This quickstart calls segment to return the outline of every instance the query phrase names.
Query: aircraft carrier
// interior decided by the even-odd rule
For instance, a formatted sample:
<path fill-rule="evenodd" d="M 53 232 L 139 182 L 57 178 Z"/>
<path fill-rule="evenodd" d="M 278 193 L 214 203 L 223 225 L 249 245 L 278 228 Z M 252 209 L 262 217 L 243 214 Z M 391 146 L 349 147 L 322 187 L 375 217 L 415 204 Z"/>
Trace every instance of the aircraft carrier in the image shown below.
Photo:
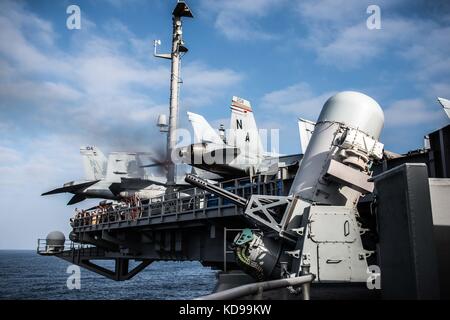
<path fill-rule="evenodd" d="M 52 232 L 44 239 L 39 239 L 37 251 L 40 255 L 57 257 L 116 281 L 129 280 L 153 262 L 163 260 L 198 261 L 219 271 L 214 292 L 200 299 L 444 299 L 450 298 L 449 268 L 450 222 L 450 124 L 429 134 L 423 147 L 405 154 L 387 151 L 379 140 L 384 121 L 383 111 L 375 100 L 362 93 L 349 91 L 337 93 L 326 102 L 316 122 L 299 121 L 304 149 L 303 154 L 271 157 L 269 166 L 260 165 L 269 159 L 258 160 L 257 165 L 238 167 L 236 158 L 250 151 L 212 135 L 213 139 L 204 139 L 183 149 L 176 148 L 181 57 L 188 52 L 182 37 L 182 22 L 195 16 L 184 1 L 178 1 L 173 12 L 173 33 L 171 54 L 157 53 L 159 41 L 155 41 L 155 57 L 171 61 L 170 117 L 161 116 L 158 125 L 167 132 L 167 157 L 161 165 L 167 166 L 167 176 L 164 182 L 149 179 L 125 178 L 111 189 L 113 203 L 102 202 L 98 207 L 83 210 L 70 220 L 72 230 L 68 239 L 60 232 Z M 153 183 L 162 186 L 160 194 L 146 198 L 125 190 L 131 182 L 145 187 Z M 178 181 L 173 154 L 181 157 L 182 161 L 197 168 Z M 243 118 L 253 111 L 249 103 L 243 99 L 233 98 L 234 107 Z M 206 154 L 214 157 L 219 151 L 231 154 L 231 160 L 206 164 L 204 158 Z M 114 269 L 108 269 L 96 263 L 100 260 L 114 261 Z M 252 137 L 250 130 L 242 135 L 236 130 L 236 139 Z M 63 191 L 75 191 L 75 187 L 67 186 Z"/>

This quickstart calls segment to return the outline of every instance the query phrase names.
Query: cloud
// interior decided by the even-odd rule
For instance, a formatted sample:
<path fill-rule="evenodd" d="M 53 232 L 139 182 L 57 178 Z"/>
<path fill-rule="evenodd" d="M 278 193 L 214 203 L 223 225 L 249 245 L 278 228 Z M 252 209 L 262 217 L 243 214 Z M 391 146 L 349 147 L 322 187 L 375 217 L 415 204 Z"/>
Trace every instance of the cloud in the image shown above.
<path fill-rule="evenodd" d="M 405 47 L 400 54 L 403 58 L 412 63 L 415 72 L 414 76 L 424 81 L 436 78 L 446 78 L 447 82 L 450 75 L 450 58 L 448 54 L 450 50 L 450 43 L 448 36 L 450 33 L 450 26 L 443 26 L 435 22 L 421 23 L 416 23 L 417 25 L 414 29 L 410 29 L 415 36 L 411 41 L 409 46 Z"/>
<path fill-rule="evenodd" d="M 435 102 L 436 96 L 447 95 L 450 89 L 450 43 L 448 36 L 450 32 L 450 3 L 443 1 L 414 3 L 403 0 L 370 2 L 355 0 L 317 0 L 298 2 L 297 12 L 306 31 L 296 39 L 301 47 L 314 53 L 317 64 L 322 66 L 331 72 L 336 68 L 344 78 L 348 74 L 356 75 L 367 70 L 366 77 L 373 79 L 373 83 L 383 83 L 384 89 L 376 91 L 385 110 L 386 127 L 391 134 L 394 127 L 396 136 L 410 136 L 413 130 L 420 137 L 442 124 L 443 116 Z M 381 9 L 381 30 L 368 30 L 366 26 L 367 13 L 366 9 L 369 4 L 378 4 Z M 413 142 L 398 141 L 389 136 L 385 138 L 391 141 L 393 145 L 413 146 Z M 371 84 L 372 90 L 377 85 Z"/>
<path fill-rule="evenodd" d="M 433 97 L 446 97 L 450 99 L 450 82 L 438 82 L 430 84 L 427 85 L 427 89 L 429 90 L 429 94 Z"/>
<path fill-rule="evenodd" d="M 436 105 L 430 104 L 434 107 L 433 109 L 429 108 L 423 100 L 419 99 L 408 99 L 397 101 L 385 109 L 385 121 L 386 127 L 412 127 L 417 125 L 435 122 L 443 118 L 443 113 Z"/>
<path fill-rule="evenodd" d="M 181 75 L 183 82 L 182 92 L 185 94 L 182 102 L 185 107 L 192 108 L 196 108 L 211 104 L 217 96 L 222 96 L 225 89 L 238 86 L 245 77 L 241 74 L 228 68 L 217 69 L 215 68 L 211 68 L 200 62 L 196 61 L 191 63 L 184 68 Z"/>
<path fill-rule="evenodd" d="M 257 1 L 251 0 L 231 0 L 223 1 L 203 0 L 201 3 L 202 9 L 213 14 L 215 22 L 214 26 L 230 40 L 269 40 L 277 38 L 277 36 L 263 29 L 257 20 L 261 19 L 271 13 L 276 9 L 281 7 L 286 2 L 283 0 L 261 0 Z"/>
<path fill-rule="evenodd" d="M 2 156 L 0 162 L 0 195 L 1 206 L 7 210 L 0 210 L 0 232 L 2 236 L 0 243 L 0 248 L 5 249 L 17 248 L 24 249 L 32 249 L 38 237 L 42 238 L 52 229 L 61 230 L 68 234 L 70 227 L 67 221 L 73 212 L 73 208 L 65 205 L 71 195 L 65 195 L 43 198 L 39 194 L 82 175 L 82 165 L 77 148 L 73 146 L 78 144 L 78 137 L 58 134 L 30 139 L 22 139 L 16 138 L 14 142 L 8 145 L 4 141 L 0 141 L 0 152 Z"/>
<path fill-rule="evenodd" d="M 110 5 L 119 9 L 123 8 L 125 6 L 136 5 L 140 5 L 146 2 L 144 1 L 146 0 L 101 0 L 108 5 Z"/>
<path fill-rule="evenodd" d="M 262 30 L 260 26 L 254 22 L 247 19 L 246 15 L 238 14 L 230 11 L 226 11 L 218 14 L 216 19 L 215 26 L 220 31 L 230 40 L 270 40 L 275 38 L 275 35 Z"/>
<path fill-rule="evenodd" d="M 0 5 L 1 10 L 0 15 L 0 52 L 6 60 L 13 64 L 16 72 L 30 72 L 37 73 L 41 72 L 55 74 L 62 74 L 70 70 L 70 65 L 60 60 L 49 54 L 44 54 L 42 50 L 53 50 L 56 37 L 54 30 L 49 23 L 41 19 L 32 13 L 27 11 L 18 3 L 7 1 L 3 1 Z M 40 45 L 32 44 L 31 40 Z"/>
<path fill-rule="evenodd" d="M 10 146 L 0 146 L 0 150 L 3 159 L 0 163 L 0 175 L 3 177 L 0 183 L 0 193 L 4 194 L 9 191 L 10 193 L 19 192 L 26 186 L 32 185 L 36 187 L 35 191 L 37 195 L 43 192 L 48 184 L 60 185 L 63 181 L 60 180 L 62 176 L 67 177 L 77 171 L 81 168 L 81 160 L 78 156 L 78 150 L 74 147 L 73 143 L 78 146 L 79 138 L 75 136 L 65 135 L 51 135 L 43 139 L 39 138 L 15 141 L 14 145 Z M 74 163 L 73 158 L 77 159 Z"/>
<path fill-rule="evenodd" d="M 274 130 L 279 134 L 279 141 L 272 141 L 270 137 L 270 147 L 267 146 L 268 151 L 273 151 L 290 154 L 300 152 L 299 135 L 297 123 L 297 118 L 304 118 L 315 122 L 317 119 L 324 104 L 335 92 L 331 91 L 318 91 L 314 89 L 308 84 L 304 82 L 298 82 L 283 88 L 269 92 L 264 94 L 254 110 L 255 115 L 259 129 Z M 268 131 L 269 136 L 276 132 Z"/>
<path fill-rule="evenodd" d="M 276 91 L 269 92 L 262 97 L 260 105 L 267 111 L 279 113 L 308 119 L 314 121 L 316 120 L 321 110 L 323 105 L 329 97 L 330 97 L 336 92 L 325 92 L 316 94 L 307 83 L 301 82 Z"/>
<path fill-rule="evenodd" d="M 318 93 L 314 92 L 308 84 L 301 82 L 282 89 L 273 91 L 265 94 L 261 100 L 260 106 L 269 113 L 271 118 L 281 118 L 282 115 L 289 115 L 308 119 L 315 122 L 325 102 L 332 96 L 337 93 L 333 91 Z M 383 107 L 386 121 L 386 126 L 391 127 L 411 127 L 417 125 L 428 123 L 435 123 L 442 119 L 443 114 L 434 101 L 427 104 L 420 98 L 408 99 L 397 100 L 390 104 Z M 272 126 L 278 124 L 272 120 Z M 283 127 L 279 122 L 278 127 Z"/>
<path fill-rule="evenodd" d="M 0 112 L 5 118 L 18 116 L 10 111 L 19 107 L 26 108 L 28 112 L 21 117 L 32 119 L 33 124 L 54 132 L 77 134 L 89 143 L 98 144 L 105 144 L 107 149 L 124 148 L 137 148 L 141 150 L 151 147 L 150 134 L 157 134 L 156 119 L 159 113 L 167 113 L 170 72 L 170 64 L 150 57 L 151 42 L 137 36 L 117 19 L 107 20 L 107 28 L 101 24 L 97 25 L 83 17 L 83 29 L 69 34 L 70 49 L 58 46 L 55 40 L 59 36 L 53 29 L 51 24 L 28 11 L 23 4 L 6 1 L 1 3 L 0 24 L 4 28 L 0 34 L 0 65 L 5 67 L 0 73 Z M 242 75 L 230 69 L 219 69 L 210 67 L 200 61 L 183 65 L 183 76 L 187 79 L 181 89 L 186 92 L 186 98 L 181 101 L 187 105 L 204 106 L 212 102 L 214 98 L 221 95 L 221 91 L 236 84 L 241 81 Z M 27 33 L 28 27 L 41 36 L 36 39 Z"/>
<path fill-rule="evenodd" d="M 0 145 L 0 154 L 2 155 L 0 159 L 0 165 L 7 164 L 9 164 L 8 165 L 16 162 L 20 159 L 21 159 L 19 152 L 11 148 L 5 147 L 4 147 Z"/>
<path fill-rule="evenodd" d="M 20 101 L 29 102 L 39 101 L 41 104 L 52 105 L 59 102 L 73 101 L 81 98 L 81 93 L 72 87 L 62 83 L 47 81 L 41 83 L 33 81 L 23 80 L 13 83 L 5 83 L 0 88 L 0 96 L 5 104 L 7 101 L 16 103 Z"/>
<path fill-rule="evenodd" d="M 368 5 L 365 1 L 357 0 L 306 0 L 304 1 L 297 1 L 296 4 L 295 9 L 297 13 L 307 20 L 307 23 L 336 23 L 340 25 L 345 24 L 349 24 L 353 22 L 356 14 L 364 15 Z"/>
<path fill-rule="evenodd" d="M 332 27 L 328 28 L 320 27 L 316 30 L 312 31 L 310 37 L 302 45 L 316 52 L 318 62 L 325 65 L 331 65 L 341 70 L 345 70 L 362 68 L 375 59 L 380 59 L 387 55 L 391 55 L 399 57 L 407 55 L 412 59 L 413 53 L 407 53 L 414 47 L 418 46 L 422 47 L 421 41 L 415 41 L 410 35 L 420 35 L 425 36 L 426 33 L 432 32 L 433 26 L 428 22 L 421 22 L 404 18 L 399 17 L 395 18 L 382 18 L 382 29 L 378 30 L 369 30 L 364 19 L 362 19 L 349 26 L 340 26 L 334 31 Z"/>
<path fill-rule="evenodd" d="M 325 65 L 330 65 L 342 70 L 362 68 L 374 60 L 387 56 L 401 58 L 411 61 L 413 71 L 420 70 L 424 78 L 435 72 L 448 72 L 448 51 L 450 44 L 447 39 L 449 30 L 447 26 L 450 15 L 445 10 L 436 15 L 428 13 L 430 4 L 411 3 L 405 0 L 385 1 L 379 1 L 375 3 L 381 8 L 381 30 L 369 30 L 366 25 L 366 20 L 369 16 L 366 11 L 368 5 L 374 4 L 370 1 L 348 0 L 319 0 L 317 1 L 302 1 L 297 3 L 297 11 L 307 32 L 297 40 L 302 47 L 311 49 L 316 53 L 318 62 Z M 423 14 L 419 16 L 410 17 L 407 13 L 415 13 L 419 11 Z"/>
<path fill-rule="evenodd" d="M 332 65 L 342 70 L 361 67 L 373 59 L 378 57 L 390 49 L 392 41 L 397 45 L 405 40 L 406 34 L 417 28 L 411 22 L 398 20 L 386 20 L 383 21 L 383 30 L 368 30 L 364 22 L 348 27 L 341 31 L 337 37 L 328 43 L 324 43 L 316 49 L 318 61 L 324 64 Z"/>

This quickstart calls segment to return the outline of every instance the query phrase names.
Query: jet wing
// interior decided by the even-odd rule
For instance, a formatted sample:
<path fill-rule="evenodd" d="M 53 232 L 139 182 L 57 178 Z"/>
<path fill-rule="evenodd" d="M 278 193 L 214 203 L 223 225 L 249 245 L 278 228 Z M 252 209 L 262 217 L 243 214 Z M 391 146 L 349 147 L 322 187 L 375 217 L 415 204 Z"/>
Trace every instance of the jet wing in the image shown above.
<path fill-rule="evenodd" d="M 141 178 L 121 178 L 121 182 L 117 182 L 113 183 L 109 186 L 109 190 L 116 196 L 118 196 L 122 191 L 131 190 L 140 190 L 145 188 L 153 184 L 153 183 Z"/>
<path fill-rule="evenodd" d="M 124 190 L 122 186 L 122 183 L 117 182 L 111 183 L 111 185 L 107 188 L 116 196 L 120 194 L 120 192 Z"/>
<path fill-rule="evenodd" d="M 78 203 L 85 200 L 86 198 L 86 196 L 82 194 L 75 194 L 70 200 L 67 204 L 68 205 L 70 205 Z"/>
<path fill-rule="evenodd" d="M 64 193 L 72 193 L 83 190 L 95 184 L 101 180 L 95 180 L 93 181 L 89 181 L 85 182 L 77 183 L 73 181 L 65 184 L 64 185 L 63 187 L 57 188 L 47 192 L 43 193 L 42 196 L 55 194 Z"/>
<path fill-rule="evenodd" d="M 123 190 L 138 190 L 143 189 L 153 184 L 155 184 L 154 182 L 147 179 L 135 178 L 121 178 L 120 188 Z"/>

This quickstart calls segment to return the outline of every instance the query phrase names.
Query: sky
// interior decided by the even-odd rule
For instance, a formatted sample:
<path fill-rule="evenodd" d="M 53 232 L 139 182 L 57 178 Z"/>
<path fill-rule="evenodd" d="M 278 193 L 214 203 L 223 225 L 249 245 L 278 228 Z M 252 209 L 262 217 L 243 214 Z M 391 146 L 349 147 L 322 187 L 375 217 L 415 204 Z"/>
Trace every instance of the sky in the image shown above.
<path fill-rule="evenodd" d="M 236 95 L 251 101 L 259 129 L 280 129 L 280 152 L 287 154 L 301 152 L 296 118 L 316 119 L 325 101 L 335 93 L 346 90 L 360 91 L 374 98 L 385 111 L 385 126 L 380 140 L 388 150 L 401 153 L 422 147 L 424 135 L 445 125 L 448 119 L 435 101 L 437 96 L 450 98 L 450 1 L 372 0 L 230 0 L 224 1 L 192 0 L 187 2 L 196 17 L 184 20 L 183 36 L 189 51 L 183 58 L 180 106 L 180 126 L 188 128 L 186 111 L 198 112 L 216 126 L 228 123 L 231 97 Z M 20 1 L 0 0 L 0 249 L 34 249 L 38 238 L 53 230 L 70 231 L 68 221 L 75 208 L 66 205 L 70 195 L 40 197 L 41 193 L 73 180 L 82 179 L 84 175 L 79 149 L 82 145 L 95 145 L 106 153 L 113 151 L 152 151 L 165 141 L 155 125 L 158 114 L 168 113 L 170 61 L 152 58 L 154 39 L 162 39 L 161 52 L 169 52 L 171 37 L 171 13 L 176 1 L 160 0 L 86 0 L 62 1 L 46 0 Z M 77 4 L 81 10 L 81 30 L 69 30 L 66 25 L 68 5 Z M 369 5 L 378 5 L 381 13 L 381 29 L 368 29 L 366 22 L 372 13 L 366 13 Z"/>

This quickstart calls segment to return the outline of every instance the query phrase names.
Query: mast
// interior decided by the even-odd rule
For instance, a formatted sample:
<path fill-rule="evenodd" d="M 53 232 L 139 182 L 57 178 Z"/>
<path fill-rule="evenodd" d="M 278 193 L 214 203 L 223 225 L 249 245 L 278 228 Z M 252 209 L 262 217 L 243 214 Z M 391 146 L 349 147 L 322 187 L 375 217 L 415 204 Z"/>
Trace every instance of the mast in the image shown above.
<path fill-rule="evenodd" d="M 181 56 L 188 51 L 182 39 L 182 17 L 186 17 L 193 18 L 192 13 L 185 2 L 179 0 L 176 5 L 172 13 L 173 19 L 172 50 L 170 54 L 157 54 L 156 50 L 157 46 L 161 44 L 161 40 L 155 40 L 154 45 L 154 56 L 157 57 L 171 60 L 171 72 L 170 95 L 169 124 L 167 138 L 167 143 L 166 158 L 168 170 L 167 171 L 167 188 L 166 192 L 173 192 L 176 182 L 176 168 L 171 156 L 176 144 L 176 133 L 178 121 L 179 97 L 180 72 L 180 68 Z"/>

